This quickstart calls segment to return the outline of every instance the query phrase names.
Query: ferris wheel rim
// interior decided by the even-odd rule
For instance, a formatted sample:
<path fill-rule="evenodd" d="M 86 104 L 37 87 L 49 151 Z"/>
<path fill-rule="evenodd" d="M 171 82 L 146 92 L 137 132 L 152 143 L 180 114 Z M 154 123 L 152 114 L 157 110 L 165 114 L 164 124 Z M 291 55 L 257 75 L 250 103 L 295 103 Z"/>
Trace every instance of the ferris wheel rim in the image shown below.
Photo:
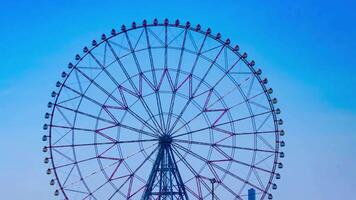
<path fill-rule="evenodd" d="M 220 43 L 228 48 L 238 56 L 243 59 L 241 59 L 250 70 L 255 74 L 256 70 L 252 67 L 250 65 L 246 58 L 243 58 L 242 55 L 226 42 L 219 38 L 217 38 L 211 34 L 205 31 L 197 30 L 190 26 L 171 24 L 157 23 L 159 24 L 150 24 L 137 26 L 134 28 L 129 28 L 121 31 L 115 34 L 110 36 L 99 42 L 86 52 L 78 61 L 70 71 L 63 82 L 64 84 L 77 65 L 92 51 L 105 42 L 118 35 L 132 30 L 145 28 L 150 27 L 165 26 L 170 27 L 174 27 L 188 30 L 197 32 L 201 34 L 206 35 L 212 39 Z M 271 176 L 265 189 L 265 191 L 268 191 L 270 186 L 271 186 L 272 182 L 276 169 L 277 162 L 278 158 L 277 154 L 279 151 L 279 131 L 276 114 L 274 112 L 274 106 L 272 103 L 272 99 L 268 93 L 267 94 L 267 89 L 265 85 L 260 83 L 263 81 L 260 77 L 255 75 L 264 91 L 264 93 L 268 99 L 270 105 L 272 116 L 274 120 L 276 133 L 276 137 L 275 150 L 276 148 L 275 163 L 271 171 L 273 172 Z M 68 198 L 66 195 L 56 171 L 54 160 L 52 159 L 51 161 L 54 171 L 55 176 L 62 192 L 66 198 Z M 58 96 L 56 97 L 52 111 L 50 123 L 52 126 L 53 119 L 52 117 L 54 114 L 59 95 L 62 90 L 63 86 L 61 84 L 60 90 L 59 88 Z M 49 144 L 50 155 L 53 159 L 53 154 L 51 146 L 52 143 L 51 138 L 51 127 L 49 133 Z M 267 193 L 267 192 L 262 196 L 262 200 Z"/>

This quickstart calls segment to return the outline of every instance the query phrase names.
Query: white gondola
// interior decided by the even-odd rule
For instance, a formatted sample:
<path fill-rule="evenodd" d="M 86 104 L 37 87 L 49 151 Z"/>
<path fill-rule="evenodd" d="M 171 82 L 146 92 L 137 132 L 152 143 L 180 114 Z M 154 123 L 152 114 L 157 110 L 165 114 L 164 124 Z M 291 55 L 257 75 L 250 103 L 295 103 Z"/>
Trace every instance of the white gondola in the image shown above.
<path fill-rule="evenodd" d="M 56 82 L 56 87 L 60 87 L 61 86 L 61 82 L 59 81 Z"/>
<path fill-rule="evenodd" d="M 281 141 L 280 144 L 281 147 L 285 147 L 285 142 L 283 141 Z"/>
<path fill-rule="evenodd" d="M 92 42 L 92 46 L 96 46 L 97 44 L 96 40 L 93 40 Z"/>
<path fill-rule="evenodd" d="M 50 117 L 50 113 L 45 113 L 45 119 L 48 119 Z"/>
<path fill-rule="evenodd" d="M 277 188 L 277 184 L 274 183 L 272 186 L 272 189 L 276 190 Z"/>
<path fill-rule="evenodd" d="M 257 69 L 256 73 L 257 75 L 261 75 L 262 74 L 262 70 L 261 69 Z"/>
<path fill-rule="evenodd" d="M 68 65 L 69 70 L 70 69 L 73 68 L 74 65 L 70 62 Z"/>
<path fill-rule="evenodd" d="M 116 29 L 112 29 L 111 31 L 111 35 L 113 35 L 113 36 L 117 34 Z"/>
<path fill-rule="evenodd" d="M 50 108 L 54 105 L 53 104 L 52 102 L 48 102 L 47 107 Z"/>
<path fill-rule="evenodd" d="M 278 120 L 278 125 L 283 125 L 283 120 L 281 119 Z"/>
<path fill-rule="evenodd" d="M 273 199 L 273 195 L 271 194 L 269 194 L 268 197 L 269 200 Z"/>
<path fill-rule="evenodd" d="M 278 163 L 278 168 L 281 169 L 283 168 L 283 164 L 282 163 Z"/>
<path fill-rule="evenodd" d="M 280 131 L 280 136 L 284 136 L 285 135 L 285 131 L 283 130 Z"/>
<path fill-rule="evenodd" d="M 248 56 L 246 52 L 245 51 L 242 55 L 242 58 L 246 59 Z"/>
<path fill-rule="evenodd" d="M 273 104 L 277 104 L 278 102 L 279 101 L 275 98 L 274 98 L 271 100 Z"/>
<path fill-rule="evenodd" d="M 270 88 L 267 90 L 268 94 L 272 94 L 273 93 L 273 89 L 271 88 Z"/>
<path fill-rule="evenodd" d="M 267 84 L 268 83 L 268 79 L 266 78 L 262 80 L 262 84 Z"/>
<path fill-rule="evenodd" d="M 187 21 L 185 26 L 187 29 L 190 28 L 191 24 L 189 21 Z"/>
<path fill-rule="evenodd" d="M 156 19 L 153 20 L 153 25 L 156 26 L 158 25 L 158 20 Z"/>
<path fill-rule="evenodd" d="M 167 19 L 164 20 L 164 25 L 167 26 L 169 24 L 169 20 Z"/>
<path fill-rule="evenodd" d="M 284 152 L 280 152 L 280 158 L 284 158 L 285 157 L 285 153 Z"/>

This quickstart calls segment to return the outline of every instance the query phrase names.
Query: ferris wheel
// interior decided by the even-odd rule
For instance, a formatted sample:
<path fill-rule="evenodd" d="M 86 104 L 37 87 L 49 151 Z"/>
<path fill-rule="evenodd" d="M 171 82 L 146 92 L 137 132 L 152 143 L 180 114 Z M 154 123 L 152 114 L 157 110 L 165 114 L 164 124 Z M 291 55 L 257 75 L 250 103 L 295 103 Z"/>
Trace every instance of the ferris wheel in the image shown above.
<path fill-rule="evenodd" d="M 262 71 L 254 66 L 255 61 L 248 61 L 246 53 L 240 53 L 238 45 L 231 45 L 229 39 L 223 40 L 220 33 L 213 34 L 210 28 L 203 30 L 200 25 L 193 26 L 188 22 L 181 24 L 178 19 L 172 24 L 166 19 L 162 23 L 155 19 L 151 24 L 145 20 L 140 25 L 133 22 L 130 27 L 122 26 L 120 31 L 112 30 L 110 35 L 102 35 L 100 41 L 93 40 L 90 47 L 83 47 L 83 53 L 75 55 L 75 61 L 68 64 L 68 69 L 61 74 L 62 79 L 56 83 L 57 89 L 51 93 L 53 100 L 48 103 L 49 112 L 44 115 L 47 120 L 43 127 L 46 132 L 42 139 L 47 142 L 43 149 L 48 155 L 43 161 L 49 165 L 47 173 L 53 176 L 50 182 L 58 199 L 86 199 L 90 200 L 117 199 L 140 199 L 144 200 L 163 199 L 214 199 L 218 200 L 237 199 L 272 199 L 271 189 L 278 189 L 274 179 L 280 179 L 281 175 L 277 172 L 277 168 L 284 168 L 279 160 L 285 156 L 280 150 L 285 144 L 281 137 L 285 133 L 280 127 L 284 122 L 277 116 L 282 111 L 274 106 L 278 99 L 271 97 L 273 90 L 267 86 L 268 80 L 261 77 Z"/>

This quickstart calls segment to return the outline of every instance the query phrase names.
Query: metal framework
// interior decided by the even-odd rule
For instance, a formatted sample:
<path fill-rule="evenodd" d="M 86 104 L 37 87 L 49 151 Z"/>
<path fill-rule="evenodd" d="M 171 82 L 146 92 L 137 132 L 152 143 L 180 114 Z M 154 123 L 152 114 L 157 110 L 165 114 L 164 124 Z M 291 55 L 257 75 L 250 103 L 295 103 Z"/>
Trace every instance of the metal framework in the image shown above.
<path fill-rule="evenodd" d="M 55 174 L 50 184 L 56 186 L 55 195 L 62 199 L 126 199 L 159 200 L 217 199 L 273 199 L 270 188 L 276 189 L 277 185 L 272 181 L 281 177 L 275 170 L 284 166 L 278 159 L 284 157 L 284 153 L 278 150 L 286 144 L 280 138 L 285 132 L 278 127 L 284 123 L 277 115 L 281 112 L 274 107 L 278 100 L 271 97 L 273 90 L 267 87 L 267 79 L 261 78 L 261 70 L 254 68 L 255 62 L 247 60 L 247 53 L 239 53 L 239 47 L 230 45 L 230 40 L 221 40 L 221 33 L 213 34 L 210 29 L 203 31 L 200 25 L 194 27 L 188 22 L 183 25 L 177 20 L 171 24 L 167 19 L 160 23 L 155 19 L 151 25 L 145 19 L 141 26 L 134 22 L 129 29 L 123 25 L 120 32 L 113 29 L 110 36 L 103 34 L 100 41 L 92 40 L 92 48 L 84 47 L 82 55 L 75 55 L 75 62 L 68 64 L 69 71 L 64 71 L 61 75 L 63 79 L 55 84 L 59 88 L 50 95 L 55 99 L 47 104 L 50 111 L 44 115 L 48 122 L 42 127 L 46 132 L 42 139 L 48 143 L 42 150 L 50 154 L 45 159 L 45 163 L 50 163 L 47 174 Z"/>

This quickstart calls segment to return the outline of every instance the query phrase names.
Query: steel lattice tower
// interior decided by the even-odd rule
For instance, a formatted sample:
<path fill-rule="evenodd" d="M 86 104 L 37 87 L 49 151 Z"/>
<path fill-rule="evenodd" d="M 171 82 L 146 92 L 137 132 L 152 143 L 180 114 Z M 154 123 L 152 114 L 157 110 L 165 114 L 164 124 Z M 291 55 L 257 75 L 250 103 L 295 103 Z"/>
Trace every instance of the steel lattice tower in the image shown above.
<path fill-rule="evenodd" d="M 142 196 L 142 200 L 156 199 L 160 199 L 164 200 L 169 199 L 176 199 L 187 200 L 188 198 L 186 190 L 178 169 L 171 147 L 172 138 L 168 134 L 164 134 L 166 135 L 160 137 L 159 151 L 153 166 L 150 176 L 148 180 L 148 184 L 143 197 Z"/>

